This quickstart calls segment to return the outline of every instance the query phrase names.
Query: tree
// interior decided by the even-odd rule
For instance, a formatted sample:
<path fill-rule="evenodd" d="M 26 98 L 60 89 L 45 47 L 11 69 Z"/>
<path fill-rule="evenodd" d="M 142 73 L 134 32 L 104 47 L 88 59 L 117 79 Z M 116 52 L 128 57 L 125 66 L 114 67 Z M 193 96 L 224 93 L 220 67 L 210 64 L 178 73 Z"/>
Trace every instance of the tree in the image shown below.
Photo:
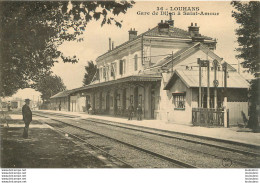
<path fill-rule="evenodd" d="M 248 69 L 248 72 L 252 73 L 256 78 L 250 82 L 251 85 L 249 91 L 249 116 L 248 127 L 254 129 L 259 128 L 258 116 L 259 112 L 260 102 L 260 98 L 258 92 L 260 88 L 260 79 L 256 77 L 258 77 L 260 69 L 259 56 L 259 45 L 260 37 L 259 33 L 260 27 L 259 21 L 260 3 L 259 1 L 252 1 L 246 2 L 232 1 L 231 3 L 236 10 L 232 12 L 232 17 L 234 17 L 236 21 L 240 26 L 236 31 L 237 38 L 238 44 L 239 42 L 239 46 L 236 50 L 240 53 L 236 57 L 245 60 L 241 63 L 243 67 Z"/>
<path fill-rule="evenodd" d="M 39 80 L 37 83 L 32 86 L 35 90 L 40 92 L 42 93 L 41 97 L 43 101 L 44 102 L 49 101 L 50 97 L 58 93 L 59 92 L 66 90 L 66 86 L 64 84 L 62 80 L 59 76 L 55 75 L 52 75 L 50 74 L 40 79 Z"/>
<path fill-rule="evenodd" d="M 94 61 L 89 61 L 87 66 L 85 66 L 85 68 L 86 72 L 84 76 L 83 83 L 84 86 L 90 84 L 97 71 L 97 66 L 92 62 Z"/>
<path fill-rule="evenodd" d="M 121 21 L 116 21 L 115 16 L 121 13 L 126 13 L 127 9 L 132 7 L 135 2 L 124 1 L 120 2 L 110 1 L 84 1 L 80 2 L 76 1 L 15 1 L 0 1 L 0 55 L 1 59 L 0 66 L 0 96 L 10 96 L 15 93 L 18 89 L 29 87 L 34 83 L 38 82 L 42 76 L 46 76 L 59 57 L 64 62 L 77 63 L 76 56 L 70 57 L 66 56 L 57 49 L 65 41 L 82 41 L 81 35 L 84 31 L 88 22 L 92 20 L 101 20 L 101 25 L 114 23 L 117 26 L 121 27 Z"/>
<path fill-rule="evenodd" d="M 259 24 L 260 18 L 259 20 L 260 14 L 259 15 L 260 7 L 260 2 L 258 1 L 241 2 L 237 1 L 232 1 L 231 3 L 233 6 L 237 11 L 233 11 L 232 13 L 232 17 L 234 17 L 236 21 L 240 26 L 236 31 L 237 39 L 237 40 L 239 44 L 239 48 L 235 49 L 240 53 L 236 57 L 245 60 L 240 64 L 242 64 L 245 69 L 246 67 L 250 73 L 255 74 L 260 71 L 259 58 L 259 32 L 260 28 Z"/>

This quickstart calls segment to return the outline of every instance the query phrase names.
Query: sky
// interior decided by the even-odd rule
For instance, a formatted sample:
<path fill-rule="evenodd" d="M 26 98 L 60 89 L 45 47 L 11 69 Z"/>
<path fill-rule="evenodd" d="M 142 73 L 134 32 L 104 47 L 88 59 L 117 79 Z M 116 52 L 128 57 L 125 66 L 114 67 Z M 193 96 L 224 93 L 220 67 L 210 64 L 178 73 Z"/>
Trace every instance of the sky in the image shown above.
<path fill-rule="evenodd" d="M 211 15 L 207 16 L 197 15 L 177 15 L 173 16 L 174 24 L 177 27 L 187 30 L 191 23 L 191 22 L 196 23 L 200 26 L 200 33 L 204 35 L 216 38 L 218 43 L 215 52 L 221 57 L 228 62 L 236 64 L 238 62 L 235 58 L 235 54 L 234 50 L 237 45 L 236 42 L 236 38 L 234 30 L 238 27 L 231 15 L 232 7 L 229 2 L 137 2 L 132 9 L 129 9 L 126 14 L 121 15 L 116 18 L 119 20 L 123 20 L 122 28 L 110 25 L 100 26 L 100 22 L 93 21 L 88 24 L 85 32 L 84 33 L 84 42 L 78 43 L 77 42 L 73 43 L 69 42 L 62 45 L 59 49 L 62 51 L 68 56 L 76 55 L 79 59 L 78 64 L 62 63 L 54 64 L 53 72 L 61 77 L 68 89 L 70 89 L 82 86 L 83 77 L 85 72 L 84 68 L 87 64 L 87 62 L 91 60 L 95 61 L 98 56 L 104 53 L 108 50 L 108 40 L 110 36 L 116 47 L 128 40 L 128 32 L 131 28 L 135 28 L 138 32 L 140 34 L 155 26 L 162 20 L 168 20 L 170 16 L 163 15 L 162 16 L 158 10 L 159 15 L 152 15 L 152 12 L 157 10 L 157 7 L 162 7 L 169 10 L 172 7 L 191 7 L 199 7 L 200 11 L 207 12 L 219 13 L 218 16 Z M 150 12 L 150 15 L 138 15 L 139 11 L 144 12 Z"/>
<path fill-rule="evenodd" d="M 91 60 L 95 61 L 98 56 L 108 51 L 108 40 L 110 36 L 116 47 L 128 40 L 128 32 L 130 28 L 134 28 L 138 31 L 138 35 L 156 26 L 162 20 L 168 20 L 170 16 L 161 15 L 161 11 L 157 11 L 157 7 L 162 7 L 166 12 L 166 8 L 169 11 L 171 7 L 176 10 L 178 10 L 184 7 L 198 7 L 200 12 L 218 13 L 220 15 L 174 15 L 173 14 L 174 26 L 182 29 L 187 30 L 191 23 L 197 23 L 200 28 L 200 34 L 217 39 L 217 48 L 214 52 L 217 54 L 230 64 L 237 64 L 238 60 L 234 57 L 237 53 L 233 50 L 238 46 L 236 40 L 235 29 L 239 27 L 231 15 L 233 8 L 230 4 L 230 2 L 223 1 L 215 2 L 206 1 L 202 2 L 194 1 L 172 2 L 174 1 L 163 2 L 155 1 L 151 2 L 147 1 L 138 1 L 132 8 L 128 10 L 126 14 L 122 14 L 116 17 L 117 20 L 123 20 L 122 27 L 120 28 L 113 25 L 108 25 L 100 26 L 101 22 L 99 21 L 93 21 L 89 22 L 83 35 L 85 41 L 79 42 L 66 42 L 58 48 L 67 56 L 71 56 L 76 55 L 79 60 L 79 62 L 75 64 L 67 63 L 61 63 L 63 62 L 56 63 L 52 69 L 53 73 L 61 77 L 68 90 L 71 89 L 81 87 L 85 71 L 84 66 Z M 36 97 L 40 94 L 30 91 L 26 92 L 27 89 L 18 91 L 15 96 L 19 97 L 32 96 Z M 158 15 L 153 15 L 153 11 L 158 12 Z M 237 65 L 232 65 L 236 68 L 237 68 Z M 177 14 L 178 11 L 174 11 Z"/>

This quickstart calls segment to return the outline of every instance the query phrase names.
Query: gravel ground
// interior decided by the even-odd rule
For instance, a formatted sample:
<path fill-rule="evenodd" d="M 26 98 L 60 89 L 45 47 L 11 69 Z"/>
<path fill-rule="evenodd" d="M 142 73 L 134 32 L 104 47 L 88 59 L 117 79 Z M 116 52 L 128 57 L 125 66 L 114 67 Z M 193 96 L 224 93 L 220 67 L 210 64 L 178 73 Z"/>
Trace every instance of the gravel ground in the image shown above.
<path fill-rule="evenodd" d="M 1 134 L 1 167 L 4 168 L 101 168 L 106 167 L 105 163 L 96 157 L 93 156 L 80 146 L 76 144 L 47 127 L 36 121 L 33 121 L 30 126 L 29 133 L 29 139 L 23 139 L 22 137 L 23 127 L 10 127 L 10 128 L 2 126 L 0 130 Z M 8 119 L 10 126 L 20 125 L 24 123 L 20 120 L 14 120 Z M 3 125 L 3 121 L 1 121 L 1 125 Z"/>
<path fill-rule="evenodd" d="M 124 129 L 100 124 L 88 123 L 86 122 L 82 123 L 82 121 L 76 123 L 74 119 L 73 123 L 71 119 L 62 119 L 67 122 L 76 124 L 88 129 L 102 133 L 112 137 L 116 138 L 120 137 L 120 139 L 130 143 L 134 143 L 134 144 L 166 155 L 194 165 L 198 167 L 205 168 L 211 168 L 209 167 L 218 168 L 223 168 L 223 158 L 234 160 L 233 161 L 231 168 L 244 168 L 245 164 L 238 162 L 243 161 L 246 163 L 250 162 L 251 163 L 259 162 L 256 158 L 252 157 L 248 157 L 237 153 L 233 153 L 229 151 L 221 150 L 203 145 L 191 143 L 174 139 L 171 139 L 154 135 L 149 134 L 145 134 L 142 132 L 138 132 L 131 130 Z M 252 166 L 258 166 L 253 164 Z"/>
<path fill-rule="evenodd" d="M 164 160 L 159 159 L 153 156 L 135 149 L 128 146 L 100 136 L 96 135 L 95 134 L 86 132 L 86 131 L 67 126 L 63 125 L 65 126 L 61 129 L 70 133 L 72 133 L 87 141 L 92 144 L 94 144 L 99 147 L 106 151 L 110 154 L 128 163 L 134 167 L 137 168 L 181 168 L 181 166 L 172 163 Z M 60 128 L 61 126 L 58 122 L 50 120 L 45 120 L 43 121 L 48 121 L 49 124 L 55 127 L 56 127 Z"/>

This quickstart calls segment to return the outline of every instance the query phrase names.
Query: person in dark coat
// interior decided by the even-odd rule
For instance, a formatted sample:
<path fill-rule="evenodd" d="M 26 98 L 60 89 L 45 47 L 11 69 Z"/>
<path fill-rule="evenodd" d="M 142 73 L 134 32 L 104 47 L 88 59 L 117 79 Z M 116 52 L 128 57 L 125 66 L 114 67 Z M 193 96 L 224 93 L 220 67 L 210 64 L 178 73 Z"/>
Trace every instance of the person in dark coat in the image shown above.
<path fill-rule="evenodd" d="M 131 103 L 130 106 L 128 108 L 128 120 L 132 120 L 134 109 L 133 105 Z"/>
<path fill-rule="evenodd" d="M 28 138 L 28 133 L 29 125 L 32 120 L 32 114 L 31 110 L 29 106 L 30 102 L 30 99 L 25 99 L 25 104 L 22 108 L 23 122 L 24 120 L 25 125 L 23 135 L 24 138 Z"/>
<path fill-rule="evenodd" d="M 142 120 L 142 108 L 140 103 L 137 108 L 137 120 Z"/>
<path fill-rule="evenodd" d="M 59 105 L 59 111 L 61 111 L 61 102 Z"/>

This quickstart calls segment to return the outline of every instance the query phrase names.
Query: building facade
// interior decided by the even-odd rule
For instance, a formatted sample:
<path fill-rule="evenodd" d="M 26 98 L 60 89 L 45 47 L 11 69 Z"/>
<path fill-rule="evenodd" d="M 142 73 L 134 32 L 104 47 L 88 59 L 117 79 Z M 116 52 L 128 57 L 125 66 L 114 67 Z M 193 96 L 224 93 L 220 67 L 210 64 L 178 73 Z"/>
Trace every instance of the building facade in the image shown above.
<path fill-rule="evenodd" d="M 97 58 L 96 62 L 98 70 L 91 84 L 80 88 L 74 89 L 69 95 L 69 102 L 67 110 L 83 112 L 91 108 L 94 114 L 102 114 L 120 116 L 127 116 L 128 112 L 128 107 L 132 104 L 135 110 L 141 104 L 144 119 L 156 119 L 185 124 L 191 124 L 194 119 L 193 113 L 197 108 L 214 109 L 218 109 L 229 108 L 229 121 L 234 125 L 240 122 L 247 117 L 247 94 L 248 84 L 243 77 L 239 75 L 231 65 L 226 64 L 225 74 L 222 65 L 227 62 L 213 52 L 216 47 L 216 40 L 200 34 L 198 24 L 191 24 L 185 31 L 174 26 L 174 21 L 170 19 L 166 21 L 162 21 L 155 27 L 139 35 L 135 29 L 129 30 L 129 40 L 126 42 L 114 48 L 113 44 L 109 38 L 109 50 Z M 198 59 L 206 61 L 208 70 L 203 66 L 199 68 Z M 239 110 L 242 115 L 236 115 Z M 225 103 L 226 97 L 228 101 L 228 105 Z M 238 103 L 240 107 L 237 109 Z"/>

